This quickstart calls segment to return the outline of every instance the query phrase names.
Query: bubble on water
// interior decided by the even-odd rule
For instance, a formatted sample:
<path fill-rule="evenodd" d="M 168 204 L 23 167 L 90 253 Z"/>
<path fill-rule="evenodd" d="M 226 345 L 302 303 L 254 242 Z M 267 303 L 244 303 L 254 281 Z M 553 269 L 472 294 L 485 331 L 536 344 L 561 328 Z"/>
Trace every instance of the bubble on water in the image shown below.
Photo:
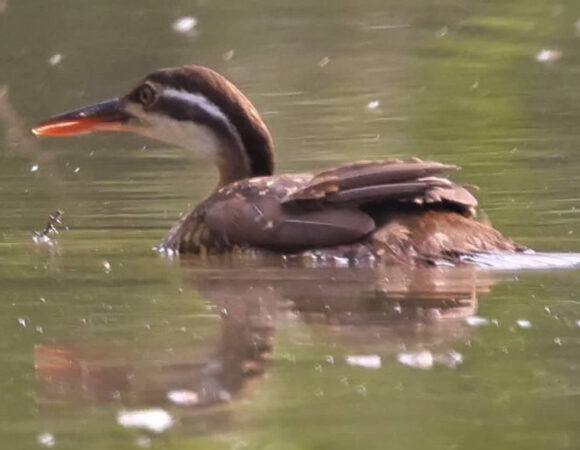
<path fill-rule="evenodd" d="M 333 258 L 334 263 L 336 267 L 347 267 L 350 265 L 350 261 L 349 258 L 345 257 L 341 257 L 335 256 Z"/>
<path fill-rule="evenodd" d="M 430 370 L 433 366 L 434 360 L 433 356 L 431 352 L 427 350 L 423 350 L 416 352 L 411 352 L 401 353 L 397 355 L 397 360 L 402 364 L 407 366 L 424 370 Z"/>
<path fill-rule="evenodd" d="M 28 324 L 28 320 L 27 319 L 23 317 L 19 317 L 18 319 L 17 317 L 17 323 L 18 321 L 19 325 L 25 328 Z"/>
<path fill-rule="evenodd" d="M 104 269 L 107 273 L 111 271 L 111 264 L 107 261 L 103 261 L 103 267 Z"/>
<path fill-rule="evenodd" d="M 55 438 L 53 434 L 46 432 L 42 432 L 44 433 L 40 433 L 37 437 L 37 441 L 39 445 L 41 445 L 45 447 L 54 447 L 54 446 L 56 442 Z"/>
<path fill-rule="evenodd" d="M 72 172 L 76 174 L 80 172 L 80 167 L 77 167 L 73 170 L 74 171 Z"/>
<path fill-rule="evenodd" d="M 474 315 L 475 316 L 470 316 L 464 319 L 469 326 L 475 327 L 479 327 L 488 325 L 490 322 L 488 319 L 483 317 Z"/>
<path fill-rule="evenodd" d="M 169 401 L 175 404 L 182 406 L 188 406 L 197 405 L 199 402 L 199 396 L 197 392 L 190 390 L 172 390 L 167 393 L 167 397 Z"/>
<path fill-rule="evenodd" d="M 518 319 L 516 322 L 516 323 L 519 327 L 523 329 L 527 329 L 531 328 L 532 325 L 530 321 L 526 319 Z"/>
<path fill-rule="evenodd" d="M 367 109 L 372 110 L 376 109 L 380 106 L 380 102 L 377 100 L 372 100 L 374 101 L 370 101 L 367 105 Z"/>
<path fill-rule="evenodd" d="M 346 361 L 348 365 L 361 367 L 369 369 L 377 369 L 381 368 L 382 364 L 381 357 L 378 355 L 350 355 L 346 357 Z"/>
<path fill-rule="evenodd" d="M 320 60 L 318 62 L 318 66 L 322 68 L 326 66 L 330 63 L 330 59 L 327 55 Z"/>
<path fill-rule="evenodd" d="M 546 63 L 553 62 L 559 60 L 562 56 L 562 51 L 553 49 L 542 49 L 536 54 L 535 59 L 539 62 Z"/>
<path fill-rule="evenodd" d="M 54 241 L 48 236 L 43 234 L 44 235 L 38 235 L 34 234 L 32 237 L 33 242 L 37 244 L 47 244 L 50 246 L 54 245 Z"/>
<path fill-rule="evenodd" d="M 122 426 L 128 428 L 142 428 L 157 433 L 162 433 L 174 425 L 174 418 L 166 411 L 160 408 L 153 408 L 151 409 L 129 411 L 120 411 L 117 415 L 117 423 Z"/>
<path fill-rule="evenodd" d="M 62 60 L 62 55 L 58 53 L 53 55 L 49 58 L 48 62 L 51 66 L 55 66 L 59 64 Z"/>
<path fill-rule="evenodd" d="M 39 167 L 39 165 L 37 164 L 33 164 L 30 168 L 30 172 L 32 172 L 33 173 L 38 171 Z"/>
<path fill-rule="evenodd" d="M 222 59 L 227 62 L 228 61 L 232 59 L 235 53 L 236 52 L 232 49 L 230 49 L 222 55 Z"/>
<path fill-rule="evenodd" d="M 172 25 L 173 30 L 179 33 L 185 34 L 191 32 L 198 22 L 196 18 L 192 16 L 184 16 L 174 21 Z"/>

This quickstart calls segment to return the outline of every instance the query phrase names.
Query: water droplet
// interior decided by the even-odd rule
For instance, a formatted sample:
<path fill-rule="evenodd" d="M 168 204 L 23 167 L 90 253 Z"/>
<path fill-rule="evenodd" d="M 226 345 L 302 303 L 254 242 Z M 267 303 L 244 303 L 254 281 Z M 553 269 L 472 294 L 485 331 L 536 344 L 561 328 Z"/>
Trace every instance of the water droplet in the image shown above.
<path fill-rule="evenodd" d="M 55 66 L 59 64 L 62 60 L 62 55 L 57 53 L 51 56 L 48 61 L 51 66 Z"/>
<path fill-rule="evenodd" d="M 431 352 L 427 350 L 417 351 L 419 352 L 405 353 L 400 353 L 397 357 L 398 361 L 402 364 L 415 368 L 426 370 L 431 369 L 433 365 L 434 360 L 433 356 Z"/>
<path fill-rule="evenodd" d="M 190 16 L 186 16 L 180 18 L 173 22 L 172 26 L 173 30 L 179 33 L 184 33 L 182 34 L 189 33 L 197 24 L 197 18 Z"/>
<path fill-rule="evenodd" d="M 167 393 L 167 397 L 169 401 L 175 404 L 182 406 L 190 406 L 195 405 L 199 403 L 199 396 L 197 392 L 190 390 L 172 390 Z"/>
<path fill-rule="evenodd" d="M 516 322 L 519 327 L 523 329 L 527 329 L 531 328 L 532 325 L 530 321 L 526 319 L 518 319 Z"/>
<path fill-rule="evenodd" d="M 550 49 L 543 49 L 537 53 L 535 57 L 538 62 L 549 63 L 549 62 L 553 62 L 559 60 L 562 56 L 562 51 L 558 50 Z"/>
<path fill-rule="evenodd" d="M 489 324 L 489 320 L 483 317 L 477 316 L 470 316 L 465 319 L 465 320 L 468 325 L 474 327 L 478 327 L 485 326 Z"/>
<path fill-rule="evenodd" d="M 348 365 L 361 367 L 369 369 L 377 369 L 381 368 L 382 364 L 381 357 L 378 355 L 350 355 L 346 357 L 346 361 Z"/>
<path fill-rule="evenodd" d="M 122 426 L 128 428 L 141 428 L 149 430 L 156 433 L 162 433 L 174 424 L 174 419 L 168 412 L 160 408 L 154 408 L 150 409 L 129 411 L 120 411 L 117 415 L 117 423 Z"/>
<path fill-rule="evenodd" d="M 53 434 L 46 432 L 42 432 L 44 433 L 40 433 L 37 437 L 37 440 L 38 444 L 47 447 L 54 447 L 54 446 L 56 442 L 55 438 Z"/>

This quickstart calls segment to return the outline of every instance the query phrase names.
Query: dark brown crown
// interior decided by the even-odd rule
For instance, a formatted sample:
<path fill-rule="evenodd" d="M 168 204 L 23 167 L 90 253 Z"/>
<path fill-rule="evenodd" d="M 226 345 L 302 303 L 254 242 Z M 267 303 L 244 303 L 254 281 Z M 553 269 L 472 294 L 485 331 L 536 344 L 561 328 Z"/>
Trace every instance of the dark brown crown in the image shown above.
<path fill-rule="evenodd" d="M 268 129 L 256 109 L 247 97 L 233 84 L 220 74 L 206 67 L 194 65 L 190 65 L 177 68 L 162 69 L 147 76 L 145 81 L 150 81 L 170 88 L 204 96 L 219 108 L 233 126 L 239 135 L 251 165 L 251 176 L 265 176 L 273 174 L 273 142 Z M 157 106 L 164 109 L 164 113 L 178 120 L 195 120 L 215 129 L 216 133 L 225 134 L 229 133 L 224 128 L 224 124 L 201 111 L 187 110 L 182 106 L 176 104 L 170 105 L 166 104 Z"/>

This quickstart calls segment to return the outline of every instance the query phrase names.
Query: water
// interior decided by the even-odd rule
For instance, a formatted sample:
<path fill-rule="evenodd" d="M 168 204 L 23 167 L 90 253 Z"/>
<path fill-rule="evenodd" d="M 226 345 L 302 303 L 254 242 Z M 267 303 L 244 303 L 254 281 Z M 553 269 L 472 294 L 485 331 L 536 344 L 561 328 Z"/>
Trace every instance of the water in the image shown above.
<path fill-rule="evenodd" d="M 82 4 L 72 1 L 8 0 L 0 3 L 0 151 L 0 202 L 1 369 L 0 448 L 259 448 L 278 449 L 311 448 L 578 448 L 580 278 L 577 270 L 526 270 L 363 268 L 331 268 L 272 258 L 164 258 L 151 250 L 179 215 L 187 212 L 213 188 L 216 177 L 206 164 L 183 151 L 129 136 L 109 135 L 37 141 L 26 130 L 37 121 L 55 113 L 122 93 L 150 70 L 192 62 L 210 65 L 236 82 L 258 106 L 276 139 L 278 172 L 313 170 L 354 159 L 417 156 L 464 166 L 454 179 L 480 186 L 479 201 L 494 225 L 515 239 L 542 252 L 580 252 L 578 126 L 580 115 L 577 85 L 580 6 L 571 1 L 551 2 L 366 1 L 319 4 L 257 1 L 244 3 L 105 1 Z M 175 420 L 163 433 L 122 427 L 119 413 L 160 407 Z M 58 208 L 65 213 L 54 245 L 33 243 L 32 236 Z"/>

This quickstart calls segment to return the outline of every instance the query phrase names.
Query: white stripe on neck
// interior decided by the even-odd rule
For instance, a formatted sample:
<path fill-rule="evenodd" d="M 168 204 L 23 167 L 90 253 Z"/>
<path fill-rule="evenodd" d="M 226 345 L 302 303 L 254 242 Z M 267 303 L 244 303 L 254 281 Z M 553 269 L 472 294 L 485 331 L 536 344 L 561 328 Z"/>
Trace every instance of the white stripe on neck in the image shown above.
<path fill-rule="evenodd" d="M 207 114 L 223 123 L 231 134 L 242 153 L 243 157 L 244 163 L 249 170 L 251 167 L 245 147 L 238 131 L 229 119 L 218 106 L 211 102 L 208 98 L 201 94 L 195 94 L 182 90 L 178 90 L 170 88 L 166 88 L 162 93 L 162 95 L 170 98 L 177 99 L 192 106 L 197 107 L 205 111 Z"/>

